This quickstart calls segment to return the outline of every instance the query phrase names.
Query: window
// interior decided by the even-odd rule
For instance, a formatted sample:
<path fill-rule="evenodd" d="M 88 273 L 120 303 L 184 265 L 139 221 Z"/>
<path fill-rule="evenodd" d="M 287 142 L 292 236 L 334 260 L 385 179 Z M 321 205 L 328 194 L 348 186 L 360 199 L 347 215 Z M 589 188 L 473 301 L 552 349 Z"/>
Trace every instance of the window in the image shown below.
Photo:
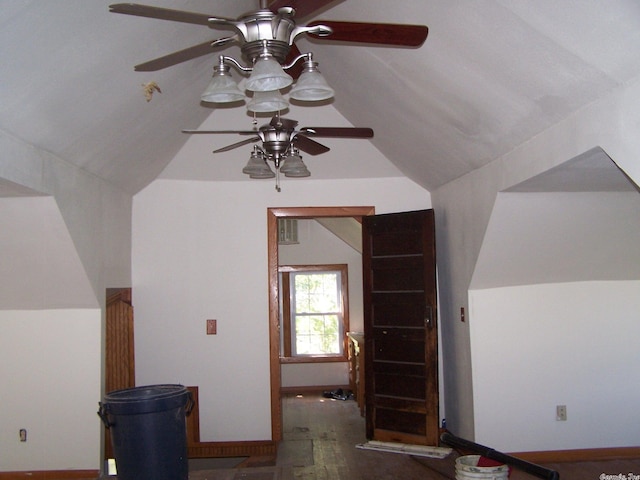
<path fill-rule="evenodd" d="M 280 266 L 281 298 L 281 321 L 282 361 L 287 362 L 341 361 L 346 360 L 346 334 L 348 330 L 347 265 L 340 265 Z"/>

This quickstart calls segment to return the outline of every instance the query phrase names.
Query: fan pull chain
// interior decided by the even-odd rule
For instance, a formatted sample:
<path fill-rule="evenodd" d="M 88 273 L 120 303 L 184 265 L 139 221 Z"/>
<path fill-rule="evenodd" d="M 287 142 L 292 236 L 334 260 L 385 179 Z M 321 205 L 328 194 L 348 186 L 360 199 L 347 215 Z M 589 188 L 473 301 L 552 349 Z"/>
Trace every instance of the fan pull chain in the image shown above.
<path fill-rule="evenodd" d="M 281 192 L 280 181 L 280 173 L 279 168 L 276 168 L 276 184 L 275 188 L 277 192 Z"/>

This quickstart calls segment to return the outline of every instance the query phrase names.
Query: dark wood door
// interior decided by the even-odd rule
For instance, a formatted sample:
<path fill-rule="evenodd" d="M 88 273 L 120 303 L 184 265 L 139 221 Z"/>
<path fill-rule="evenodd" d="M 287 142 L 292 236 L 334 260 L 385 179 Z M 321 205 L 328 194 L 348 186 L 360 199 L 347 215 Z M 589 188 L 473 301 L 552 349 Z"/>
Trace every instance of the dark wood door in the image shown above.
<path fill-rule="evenodd" d="M 414 444 L 438 446 L 439 411 L 438 407 L 437 330 L 437 306 L 434 217 L 433 210 L 411 212 L 363 217 L 363 252 L 365 359 L 366 434 L 368 439 Z"/>

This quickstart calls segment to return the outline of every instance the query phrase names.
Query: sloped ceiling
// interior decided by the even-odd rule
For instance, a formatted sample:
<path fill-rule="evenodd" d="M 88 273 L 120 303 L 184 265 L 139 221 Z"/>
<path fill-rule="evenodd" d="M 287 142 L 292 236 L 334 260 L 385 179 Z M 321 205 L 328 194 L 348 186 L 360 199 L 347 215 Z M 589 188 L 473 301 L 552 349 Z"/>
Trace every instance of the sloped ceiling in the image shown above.
<path fill-rule="evenodd" d="M 321 218 L 316 218 L 315 221 L 316 221 L 359 253 L 362 254 L 362 229 L 361 223 L 354 218 L 350 217 L 325 217 Z"/>
<path fill-rule="evenodd" d="M 489 162 L 640 73 L 640 3 L 635 0 L 560 0 L 408 0 L 392 3 L 381 0 L 338 0 L 314 18 L 425 24 L 431 29 L 426 43 L 418 50 L 340 45 L 300 40 L 300 50 L 310 49 L 336 94 L 333 104 L 319 109 L 335 109 L 347 124 L 372 127 L 377 135 L 369 142 L 402 172 L 429 191 Z M 152 74 L 133 72 L 133 65 L 221 36 L 204 27 L 108 13 L 109 0 L 0 0 L 0 105 L 0 131 L 66 160 L 133 194 L 157 177 L 188 139 L 179 130 L 199 125 L 211 115 L 224 124 L 225 109 L 215 109 L 199 104 L 199 96 L 208 83 L 215 55 L 202 57 Z M 142 3 L 234 18 L 257 7 L 256 0 L 146 0 Z M 141 84 L 155 80 L 163 91 L 146 103 Z M 368 175 L 365 155 L 344 166 Z M 241 122 L 225 127 L 246 129 L 252 120 L 246 114 Z M 210 170 L 203 179 L 226 179 L 224 174 Z M 247 151 L 236 152 L 240 169 L 246 160 Z M 330 176 L 340 176 L 340 162 L 336 162 Z"/>

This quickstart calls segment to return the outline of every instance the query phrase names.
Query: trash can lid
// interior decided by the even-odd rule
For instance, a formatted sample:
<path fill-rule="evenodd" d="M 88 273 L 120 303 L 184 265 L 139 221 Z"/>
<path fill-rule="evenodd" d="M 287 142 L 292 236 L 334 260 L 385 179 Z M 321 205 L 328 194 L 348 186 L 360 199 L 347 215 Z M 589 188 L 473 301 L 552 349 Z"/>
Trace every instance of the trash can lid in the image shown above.
<path fill-rule="evenodd" d="M 188 395 L 188 391 L 185 386 L 174 384 L 161 384 L 159 385 L 150 385 L 130 388 L 113 391 L 105 395 L 103 405 L 106 412 L 113 414 L 134 414 L 145 413 L 168 410 L 186 406 Z"/>

